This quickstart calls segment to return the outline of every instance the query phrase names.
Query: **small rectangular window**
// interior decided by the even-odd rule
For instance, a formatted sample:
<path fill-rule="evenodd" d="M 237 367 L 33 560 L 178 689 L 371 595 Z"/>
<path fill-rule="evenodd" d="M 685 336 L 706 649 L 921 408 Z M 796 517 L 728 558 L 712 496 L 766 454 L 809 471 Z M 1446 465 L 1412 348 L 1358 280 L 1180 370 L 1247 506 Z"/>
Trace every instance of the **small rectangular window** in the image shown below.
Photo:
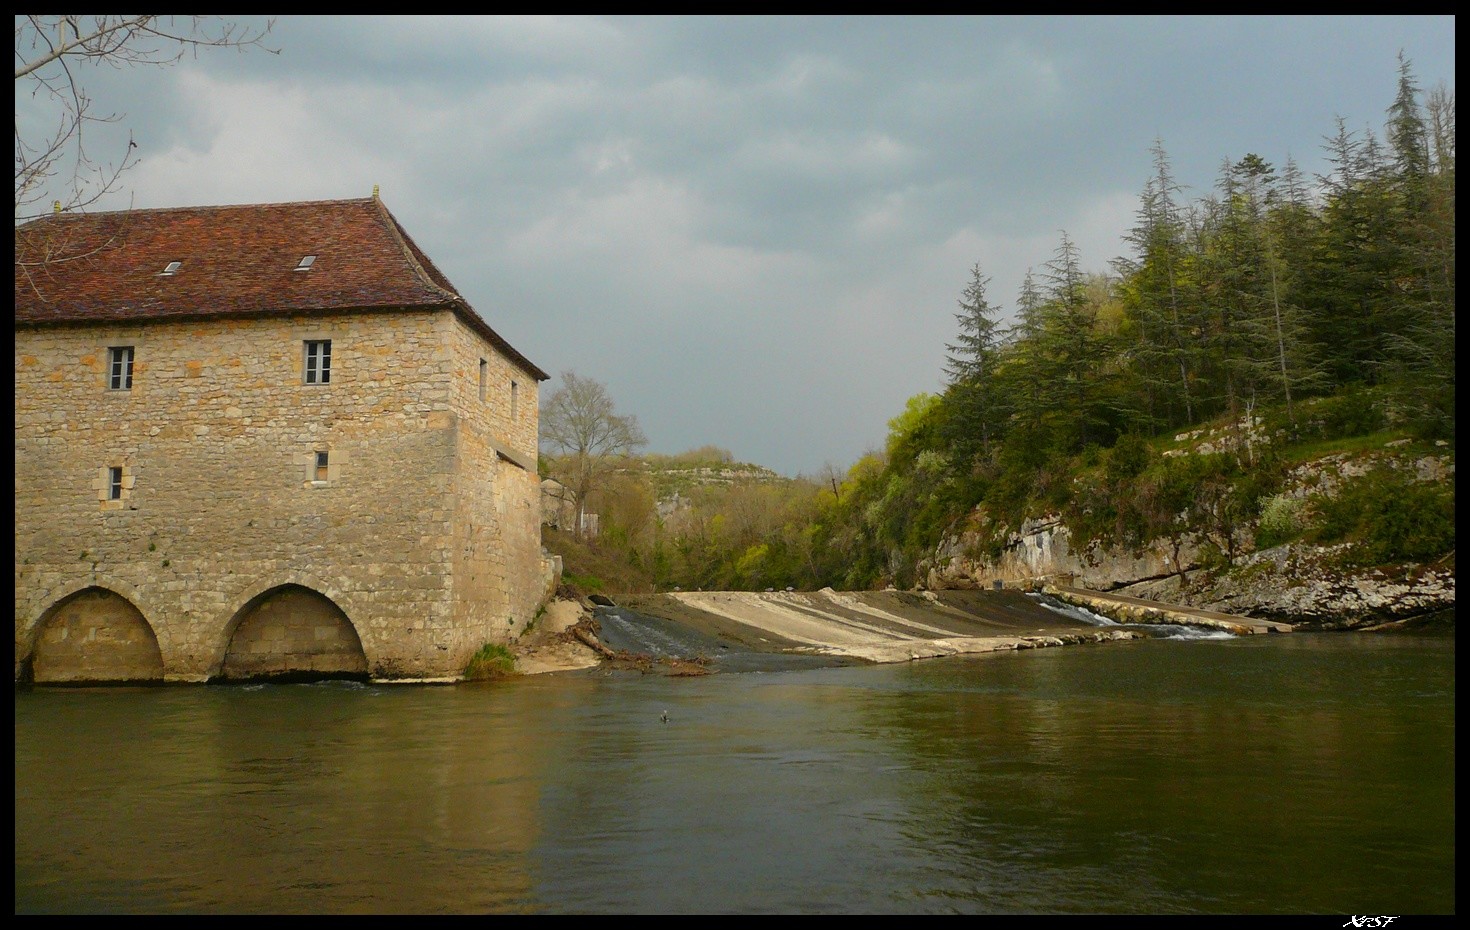
<path fill-rule="evenodd" d="M 315 480 L 324 482 L 328 480 L 328 473 L 329 453 L 325 451 L 318 451 L 315 455 Z"/>
<path fill-rule="evenodd" d="M 130 390 L 132 385 L 134 347 L 130 346 L 112 347 L 108 349 L 109 367 L 108 385 L 111 390 Z"/>
<path fill-rule="evenodd" d="M 179 261 L 170 261 L 163 271 L 159 273 L 159 276 L 171 276 L 177 273 L 180 268 L 182 263 Z"/>
<path fill-rule="evenodd" d="M 123 482 L 123 471 L 121 467 L 109 467 L 108 473 L 109 475 L 108 498 L 111 500 L 120 500 L 122 496 Z"/>
<path fill-rule="evenodd" d="M 312 267 L 316 259 L 316 255 L 305 255 L 300 261 L 298 265 L 294 270 L 300 272 L 305 271 L 309 271 Z"/>
<path fill-rule="evenodd" d="M 487 398 L 488 386 L 488 364 L 487 360 L 482 358 L 479 362 L 479 392 L 480 400 L 484 402 Z"/>
<path fill-rule="evenodd" d="M 306 340 L 305 345 L 305 370 L 304 381 L 308 384 L 323 384 L 330 383 L 331 367 L 331 340 Z"/>
<path fill-rule="evenodd" d="M 510 416 L 513 423 L 517 417 L 518 395 L 518 385 L 516 381 L 512 379 L 510 387 Z"/>

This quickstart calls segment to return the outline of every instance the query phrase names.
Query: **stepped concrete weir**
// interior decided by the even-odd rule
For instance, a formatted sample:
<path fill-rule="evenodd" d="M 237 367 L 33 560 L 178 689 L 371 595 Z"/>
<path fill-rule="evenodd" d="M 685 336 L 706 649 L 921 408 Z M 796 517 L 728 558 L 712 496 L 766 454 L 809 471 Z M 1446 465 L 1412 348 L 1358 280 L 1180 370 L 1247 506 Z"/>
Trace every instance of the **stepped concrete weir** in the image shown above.
<path fill-rule="evenodd" d="M 1093 623 L 1060 613 L 1019 590 L 912 592 L 839 592 L 829 588 L 814 592 L 675 592 L 619 600 L 623 607 L 695 628 L 709 635 L 757 651 L 835 656 L 882 663 L 907 661 L 924 658 L 1142 638 L 1147 634 L 1101 622 Z"/>
<path fill-rule="evenodd" d="M 1134 624 L 1159 623 L 1210 627 L 1227 631 L 1235 635 L 1248 635 L 1266 633 L 1290 633 L 1293 629 L 1291 624 L 1241 616 L 1191 607 L 1167 604 L 1139 598 L 1094 591 L 1064 585 L 1044 584 L 1040 590 L 1067 603 L 1093 611 L 1120 623 Z"/>

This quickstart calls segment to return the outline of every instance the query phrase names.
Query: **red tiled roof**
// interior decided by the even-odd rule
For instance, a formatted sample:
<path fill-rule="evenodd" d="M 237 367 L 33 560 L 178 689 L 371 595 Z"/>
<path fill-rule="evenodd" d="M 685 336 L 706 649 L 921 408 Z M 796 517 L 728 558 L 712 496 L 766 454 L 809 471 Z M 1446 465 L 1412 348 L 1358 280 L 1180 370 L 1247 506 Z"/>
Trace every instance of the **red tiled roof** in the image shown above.
<path fill-rule="evenodd" d="M 541 381 L 549 377 L 505 342 L 462 297 L 377 198 L 352 200 L 141 210 L 114 213 L 56 214 L 15 228 L 15 320 L 17 325 L 174 320 L 351 310 L 449 309 Z M 306 255 L 317 256 L 310 271 L 294 271 Z M 182 263 L 174 275 L 160 275 L 171 262 Z"/>

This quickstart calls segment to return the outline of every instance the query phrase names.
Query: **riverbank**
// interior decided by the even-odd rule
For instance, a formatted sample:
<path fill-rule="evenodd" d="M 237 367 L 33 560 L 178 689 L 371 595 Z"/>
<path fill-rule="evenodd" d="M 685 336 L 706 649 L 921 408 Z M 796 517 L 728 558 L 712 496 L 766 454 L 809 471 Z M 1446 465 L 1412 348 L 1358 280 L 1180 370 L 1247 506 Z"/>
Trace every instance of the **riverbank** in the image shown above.
<path fill-rule="evenodd" d="M 1040 591 L 1076 606 L 1080 606 L 1120 623 L 1155 623 L 1210 627 L 1236 635 L 1278 634 L 1293 632 L 1294 627 L 1288 623 L 1249 617 L 1182 605 L 1169 604 L 1112 593 L 1105 593 L 1052 584 L 1042 584 Z"/>
<path fill-rule="evenodd" d="M 518 674 L 530 675 L 584 669 L 598 665 L 603 658 L 576 633 L 578 626 L 586 624 L 591 616 L 589 606 L 577 600 L 557 597 L 549 602 L 535 624 L 512 645 L 511 650 L 516 659 L 515 669 Z"/>
<path fill-rule="evenodd" d="M 1197 544 L 1187 541 L 1176 550 L 1161 540 L 1136 552 L 1094 548 L 1076 552 L 1069 529 L 1055 516 L 1025 523 L 1001 558 L 993 561 L 965 554 L 976 544 L 974 534 L 948 539 L 924 574 L 924 586 L 935 590 L 987 588 L 996 583 L 1037 587 L 1053 583 L 1167 608 L 1171 605 L 1287 624 L 1298 630 L 1353 630 L 1415 620 L 1453 611 L 1455 604 L 1455 560 L 1453 551 L 1431 564 L 1406 563 L 1373 568 L 1346 568 L 1341 560 L 1347 547 L 1290 543 L 1239 555 L 1236 565 L 1202 569 Z"/>

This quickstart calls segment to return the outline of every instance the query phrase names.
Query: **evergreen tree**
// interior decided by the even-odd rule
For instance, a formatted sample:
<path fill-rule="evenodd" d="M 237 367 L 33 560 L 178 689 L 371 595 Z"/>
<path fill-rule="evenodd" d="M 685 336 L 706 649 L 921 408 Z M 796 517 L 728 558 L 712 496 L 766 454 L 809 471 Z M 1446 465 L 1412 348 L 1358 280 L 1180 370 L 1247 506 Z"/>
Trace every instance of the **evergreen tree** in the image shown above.
<path fill-rule="evenodd" d="M 1405 190 L 1411 201 L 1408 205 L 1410 209 L 1422 209 L 1423 189 L 1429 174 L 1429 155 L 1428 134 L 1419 102 L 1419 91 L 1409 60 L 1400 51 L 1399 58 L 1399 79 L 1396 97 L 1389 109 L 1388 136 L 1393 153 L 1394 165 L 1399 183 Z"/>
<path fill-rule="evenodd" d="M 1184 272 L 1188 263 L 1186 230 L 1176 197 L 1180 192 L 1161 141 L 1153 146 L 1154 172 L 1144 188 L 1136 222 L 1125 238 L 1134 248 L 1134 259 L 1118 258 L 1114 267 L 1122 274 L 1121 292 L 1135 330 L 1136 342 L 1132 350 L 1144 403 L 1152 420 L 1172 424 L 1192 424 L 1195 419 L 1193 388 L 1195 361 L 1199 349 L 1190 335 L 1191 309 Z"/>
<path fill-rule="evenodd" d="M 1097 306 L 1089 300 L 1076 246 L 1064 231 L 1053 259 L 1046 264 L 1044 274 L 1046 285 L 1035 357 L 1041 360 L 1042 396 L 1046 399 L 1048 416 L 1055 422 L 1062 448 L 1079 449 L 1104 439 L 1110 417 L 1106 414 L 1107 398 L 1101 382 L 1105 376 L 1108 345 L 1095 329 Z"/>
<path fill-rule="evenodd" d="M 971 278 L 958 303 L 956 342 L 947 345 L 946 372 L 950 381 L 947 399 L 950 410 L 949 429 L 958 454 L 967 461 L 977 451 L 988 454 L 998 418 L 996 414 L 995 367 L 1001 341 L 1001 328 L 997 318 L 998 310 L 989 303 L 985 293 L 989 282 L 977 263 L 971 270 Z"/>
<path fill-rule="evenodd" d="M 1321 179 L 1326 193 L 1318 246 L 1305 283 L 1311 337 L 1334 386 L 1357 383 L 1378 384 L 1383 380 L 1388 353 L 1386 339 L 1394 329 L 1393 312 L 1396 262 L 1390 240 L 1391 214 L 1385 167 L 1376 138 L 1369 132 L 1360 137 L 1338 120 L 1338 133 L 1326 141 L 1333 172 Z"/>
<path fill-rule="evenodd" d="M 1302 269 L 1308 265 L 1310 251 L 1319 225 L 1310 203 L 1298 166 L 1288 157 L 1276 189 L 1278 197 L 1268 217 L 1267 246 L 1271 282 L 1272 312 L 1277 354 L 1277 368 L 1289 421 L 1294 425 L 1296 421 L 1294 404 L 1303 392 L 1319 388 L 1323 380 L 1321 368 L 1307 346 L 1307 333 L 1300 304 L 1299 285 Z"/>
<path fill-rule="evenodd" d="M 1385 337 L 1390 364 L 1389 381 L 1400 404 L 1422 421 L 1439 421 L 1433 432 L 1453 434 L 1454 327 L 1453 103 L 1442 90 L 1434 96 L 1429 119 L 1419 102 L 1419 92 L 1409 61 L 1400 53 L 1398 93 L 1388 111 L 1387 133 L 1393 155 L 1389 204 L 1392 209 L 1392 256 L 1400 265 L 1392 317 L 1395 326 Z"/>
<path fill-rule="evenodd" d="M 1020 424 L 1033 425 L 1045 416 L 1048 409 L 1047 395 L 1041 387 L 1051 375 L 1045 358 L 1039 354 L 1040 336 L 1044 327 L 1044 303 L 1032 269 L 1027 269 L 1017 300 L 1017 322 L 1008 332 L 1008 340 L 998 353 L 996 371 L 997 393 L 1008 400 L 1009 421 L 1012 426 Z"/>

